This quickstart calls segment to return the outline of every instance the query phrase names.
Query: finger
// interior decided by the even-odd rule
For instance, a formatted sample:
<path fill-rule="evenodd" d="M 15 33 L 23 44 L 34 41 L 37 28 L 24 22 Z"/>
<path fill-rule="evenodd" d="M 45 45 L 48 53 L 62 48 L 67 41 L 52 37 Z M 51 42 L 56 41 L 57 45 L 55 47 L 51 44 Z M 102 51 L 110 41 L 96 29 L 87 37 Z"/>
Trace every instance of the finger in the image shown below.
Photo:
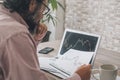
<path fill-rule="evenodd" d="M 93 67 L 89 64 L 86 66 L 89 68 Z"/>
<path fill-rule="evenodd" d="M 87 64 L 83 64 L 83 65 L 80 66 L 82 67 L 87 66 L 85 65 Z"/>

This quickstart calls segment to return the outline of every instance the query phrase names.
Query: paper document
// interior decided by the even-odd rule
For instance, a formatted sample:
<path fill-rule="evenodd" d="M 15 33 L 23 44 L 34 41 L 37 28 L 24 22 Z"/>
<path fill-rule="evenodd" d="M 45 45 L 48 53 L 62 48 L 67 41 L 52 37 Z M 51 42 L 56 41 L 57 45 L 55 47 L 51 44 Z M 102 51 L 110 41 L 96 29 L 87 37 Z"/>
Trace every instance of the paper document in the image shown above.
<path fill-rule="evenodd" d="M 90 60 L 91 61 L 93 54 L 93 52 L 80 51 L 72 49 L 71 49 L 68 51 L 58 59 L 50 64 L 54 67 L 58 67 L 57 68 L 62 70 L 66 72 L 66 73 L 71 75 L 75 72 L 77 68 L 83 64 L 89 64 Z"/>
<path fill-rule="evenodd" d="M 82 65 L 83 64 L 89 64 L 89 63 L 91 60 L 94 53 L 92 52 L 80 51 L 72 49 L 69 50 L 58 58 L 52 58 L 40 57 L 39 60 L 40 64 L 40 68 L 47 71 L 60 77 L 65 79 L 66 78 L 72 76 L 72 75 L 76 70 L 76 69 Z"/>
<path fill-rule="evenodd" d="M 37 58 L 39 59 L 40 68 L 43 69 L 47 70 L 52 68 L 49 64 L 54 62 L 54 58 L 41 57 Z"/>
<path fill-rule="evenodd" d="M 40 69 L 44 70 L 57 76 L 61 78 L 66 78 L 70 76 L 71 75 L 67 75 L 67 74 L 62 72 L 58 69 L 51 66 L 50 64 L 54 62 L 54 61 L 58 59 L 54 58 L 52 58 L 42 57 L 37 58 L 39 59 L 40 67 Z"/>

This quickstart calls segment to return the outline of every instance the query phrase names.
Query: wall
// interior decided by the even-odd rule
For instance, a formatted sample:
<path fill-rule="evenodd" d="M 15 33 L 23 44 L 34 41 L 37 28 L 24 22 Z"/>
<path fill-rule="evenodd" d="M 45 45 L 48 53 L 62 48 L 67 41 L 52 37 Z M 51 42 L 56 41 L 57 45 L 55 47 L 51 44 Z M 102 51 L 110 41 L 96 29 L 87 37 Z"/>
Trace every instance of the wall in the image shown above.
<path fill-rule="evenodd" d="M 57 21 L 56 25 L 52 25 L 54 24 L 50 21 L 50 23 L 46 23 L 48 27 L 48 30 L 52 32 L 50 36 L 50 40 L 49 38 L 50 41 L 61 39 L 63 35 L 65 27 L 64 28 L 65 16 L 65 12 L 59 5 L 57 11 L 51 12 L 53 13 L 51 14 L 57 18 L 56 21 Z M 65 0 L 56 0 L 61 3 L 64 8 L 65 5 Z"/>
<path fill-rule="evenodd" d="M 58 7 L 58 10 L 56 12 L 57 20 L 57 24 L 55 28 L 56 28 L 55 35 L 55 39 L 61 39 L 62 35 L 63 36 L 64 31 L 65 27 L 64 29 L 65 16 L 65 11 L 60 7 Z M 65 0 L 56 0 L 58 1 L 63 5 L 61 6 L 65 7 Z"/>
<path fill-rule="evenodd" d="M 66 2 L 66 13 L 65 17 L 66 15 L 65 22 L 65 28 L 70 28 L 80 30 L 87 32 L 98 34 L 102 36 L 102 38 L 101 42 L 100 47 L 111 50 L 115 51 L 120 52 L 120 0 L 65 0 Z"/>

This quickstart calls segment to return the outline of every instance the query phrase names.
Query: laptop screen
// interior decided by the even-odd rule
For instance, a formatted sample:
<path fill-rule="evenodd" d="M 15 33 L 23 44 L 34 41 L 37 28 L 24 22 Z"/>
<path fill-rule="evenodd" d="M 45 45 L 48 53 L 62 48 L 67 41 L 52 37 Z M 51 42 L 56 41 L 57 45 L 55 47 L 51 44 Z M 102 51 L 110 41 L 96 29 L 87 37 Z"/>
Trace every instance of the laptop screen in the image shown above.
<path fill-rule="evenodd" d="M 58 54 L 58 56 L 62 55 L 70 49 L 73 49 L 82 51 L 95 52 L 95 55 L 99 44 L 100 38 L 100 36 L 95 34 L 88 33 L 80 31 L 68 29 L 66 29 L 64 33 L 60 47 Z M 93 58 L 95 57 L 94 55 Z"/>

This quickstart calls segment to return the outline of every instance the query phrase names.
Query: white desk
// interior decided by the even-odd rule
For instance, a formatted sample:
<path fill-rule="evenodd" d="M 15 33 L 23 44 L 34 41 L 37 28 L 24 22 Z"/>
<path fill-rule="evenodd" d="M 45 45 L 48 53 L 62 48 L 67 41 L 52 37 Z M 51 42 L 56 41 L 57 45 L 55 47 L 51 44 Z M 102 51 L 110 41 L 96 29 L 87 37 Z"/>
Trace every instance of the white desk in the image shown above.
<path fill-rule="evenodd" d="M 105 63 L 110 64 L 114 64 L 118 66 L 120 70 L 120 61 L 119 63 L 120 59 L 120 53 L 119 53 L 112 51 L 107 50 L 100 48 L 99 48 L 97 52 L 97 54 L 94 65 L 94 68 L 98 68 L 101 64 L 107 64 Z M 54 49 L 54 51 L 53 51 L 46 55 L 47 54 L 39 54 L 38 52 L 38 56 L 51 57 L 56 56 L 60 45 L 60 40 L 56 41 L 55 41 L 40 43 L 38 46 L 38 50 L 43 49 L 45 47 L 53 47 Z M 46 72 L 44 73 L 49 77 L 51 77 L 48 79 L 53 80 L 59 80 L 59 78 L 52 75 Z M 120 71 L 119 74 L 120 76 Z"/>

